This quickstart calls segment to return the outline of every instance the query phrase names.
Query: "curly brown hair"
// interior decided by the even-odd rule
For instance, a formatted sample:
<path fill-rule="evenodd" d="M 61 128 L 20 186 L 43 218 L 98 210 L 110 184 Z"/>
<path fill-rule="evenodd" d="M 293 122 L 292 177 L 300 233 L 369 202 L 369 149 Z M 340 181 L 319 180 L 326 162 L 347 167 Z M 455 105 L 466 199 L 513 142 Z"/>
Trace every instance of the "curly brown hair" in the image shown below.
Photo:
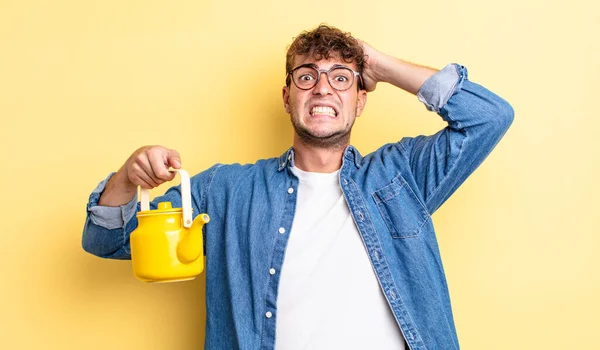
<path fill-rule="evenodd" d="M 317 60 L 328 59 L 335 57 L 339 57 L 347 63 L 355 62 L 358 68 L 358 72 L 362 74 L 364 63 L 364 52 L 360 43 L 348 32 L 344 32 L 337 28 L 323 24 L 310 31 L 305 31 L 295 38 L 293 42 L 288 49 L 286 56 L 286 86 L 290 86 L 291 81 L 289 73 L 294 67 L 292 67 L 293 61 L 296 55 L 311 57 Z M 363 88 L 359 85 L 359 89 Z"/>

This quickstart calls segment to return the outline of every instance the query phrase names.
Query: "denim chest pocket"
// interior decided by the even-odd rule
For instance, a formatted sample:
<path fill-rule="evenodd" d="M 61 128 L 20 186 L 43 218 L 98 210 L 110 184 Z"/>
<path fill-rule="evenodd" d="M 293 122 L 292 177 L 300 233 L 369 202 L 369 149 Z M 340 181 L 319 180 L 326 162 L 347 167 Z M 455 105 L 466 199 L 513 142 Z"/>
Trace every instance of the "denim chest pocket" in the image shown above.
<path fill-rule="evenodd" d="M 429 218 L 428 213 L 413 191 L 403 178 L 400 175 L 393 179 L 392 183 L 372 193 L 372 196 L 376 203 L 381 215 L 393 238 L 404 238 L 417 237 L 420 233 L 423 227 Z"/>

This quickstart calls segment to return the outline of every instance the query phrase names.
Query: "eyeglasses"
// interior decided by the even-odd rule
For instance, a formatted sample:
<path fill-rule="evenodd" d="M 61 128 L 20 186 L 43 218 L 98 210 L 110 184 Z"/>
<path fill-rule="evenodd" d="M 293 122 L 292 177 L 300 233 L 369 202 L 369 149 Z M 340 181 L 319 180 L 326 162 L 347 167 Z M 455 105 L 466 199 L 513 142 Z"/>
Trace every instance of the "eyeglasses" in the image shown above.
<path fill-rule="evenodd" d="M 359 73 L 346 66 L 335 65 L 328 70 L 320 70 L 312 63 L 300 65 L 287 73 L 291 76 L 295 86 L 302 90 L 308 90 L 313 88 L 319 81 L 322 73 L 326 73 L 330 85 L 337 91 L 344 91 L 349 89 L 353 84 L 356 76 L 358 79 L 359 89 L 362 85 L 362 79 Z"/>

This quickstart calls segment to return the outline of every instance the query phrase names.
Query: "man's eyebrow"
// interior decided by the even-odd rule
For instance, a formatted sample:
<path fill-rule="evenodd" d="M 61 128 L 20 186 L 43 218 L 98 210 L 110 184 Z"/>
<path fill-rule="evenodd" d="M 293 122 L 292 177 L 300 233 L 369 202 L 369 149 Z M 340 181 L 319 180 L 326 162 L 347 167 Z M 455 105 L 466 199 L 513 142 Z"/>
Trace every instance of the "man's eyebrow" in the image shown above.
<path fill-rule="evenodd" d="M 300 65 L 293 69 L 296 69 L 306 67 L 314 68 L 318 70 L 318 66 L 314 63 L 307 63 Z"/>
<path fill-rule="evenodd" d="M 319 70 L 319 66 L 315 63 L 307 63 L 300 65 L 295 68 L 296 69 L 304 67 L 308 67 L 313 68 Z M 334 64 L 328 69 L 341 68 L 349 68 L 349 67 L 344 65 L 338 64 Z"/>
<path fill-rule="evenodd" d="M 331 67 L 330 68 L 330 69 L 337 68 L 348 68 L 350 67 L 340 64 L 335 64 Z"/>

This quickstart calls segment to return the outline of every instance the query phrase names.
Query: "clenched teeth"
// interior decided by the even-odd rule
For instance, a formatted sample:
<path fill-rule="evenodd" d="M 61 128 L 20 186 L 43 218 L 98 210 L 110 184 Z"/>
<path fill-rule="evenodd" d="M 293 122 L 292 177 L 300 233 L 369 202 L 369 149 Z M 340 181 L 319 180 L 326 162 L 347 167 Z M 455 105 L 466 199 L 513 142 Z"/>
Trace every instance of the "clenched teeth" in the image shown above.
<path fill-rule="evenodd" d="M 313 107 L 310 113 L 312 115 L 325 115 L 333 117 L 337 116 L 336 115 L 336 113 L 334 109 L 330 107 Z"/>

